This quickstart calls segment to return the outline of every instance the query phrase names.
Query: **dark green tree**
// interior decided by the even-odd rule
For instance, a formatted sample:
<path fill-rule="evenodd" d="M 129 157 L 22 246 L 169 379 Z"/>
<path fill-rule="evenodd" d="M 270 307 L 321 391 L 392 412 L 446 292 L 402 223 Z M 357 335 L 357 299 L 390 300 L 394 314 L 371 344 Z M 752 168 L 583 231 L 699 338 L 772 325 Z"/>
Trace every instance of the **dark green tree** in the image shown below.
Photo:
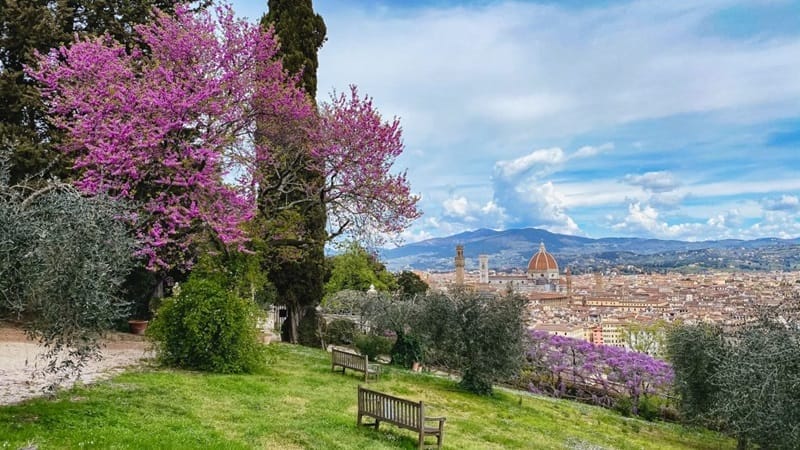
<path fill-rule="evenodd" d="M 325 270 L 324 244 L 327 240 L 325 198 L 316 198 L 309 202 L 306 188 L 263 190 L 260 194 L 262 218 L 268 228 L 290 238 L 282 241 L 274 240 L 268 242 L 267 259 L 280 262 L 266 268 L 271 282 L 277 291 L 277 301 L 287 306 L 288 314 L 284 338 L 296 343 L 300 340 L 299 330 L 301 321 L 307 316 L 317 321 L 316 316 L 307 314 L 322 301 Z M 316 75 L 318 64 L 317 52 L 325 41 L 326 28 L 321 16 L 313 12 L 312 0 L 268 0 L 268 13 L 261 19 L 264 27 L 273 26 L 281 44 L 280 54 L 286 69 L 291 73 L 302 72 L 302 86 L 312 101 L 316 95 Z M 266 185 L 286 187 L 287 173 L 295 177 L 295 186 L 312 186 L 321 186 L 324 180 L 317 171 L 296 168 L 308 166 L 308 146 L 303 144 L 303 139 L 287 139 L 286 145 L 273 145 L 275 160 Z M 306 324 L 303 328 L 318 329 L 317 324 Z"/>
<path fill-rule="evenodd" d="M 398 364 L 407 366 L 415 361 L 461 374 L 460 386 L 465 390 L 482 395 L 492 394 L 494 383 L 508 380 L 517 374 L 522 365 L 526 348 L 525 319 L 526 313 L 526 299 L 512 292 L 507 292 L 502 295 L 489 295 L 463 290 L 453 290 L 446 293 L 430 291 L 426 294 L 412 297 L 398 296 L 391 297 L 378 295 L 371 300 L 366 315 L 374 328 L 394 331 L 397 335 L 396 345 L 392 350 L 393 359 Z"/>
<path fill-rule="evenodd" d="M 681 397 L 681 409 L 686 416 L 703 424 L 724 430 L 737 438 L 739 448 L 748 448 L 753 442 L 761 448 L 792 449 L 800 447 L 800 392 L 797 388 L 800 383 L 800 324 L 797 313 L 798 300 L 794 298 L 786 305 L 773 309 L 761 311 L 759 319 L 735 329 L 722 331 L 718 328 L 702 325 L 675 328 L 668 336 L 668 351 L 676 376 L 676 388 Z"/>
<path fill-rule="evenodd" d="M 302 86 L 312 99 L 316 97 L 317 87 L 318 52 L 326 39 L 326 28 L 323 18 L 318 14 L 314 13 L 312 0 L 268 0 L 268 12 L 262 19 L 262 25 L 266 27 L 273 25 L 280 40 L 282 57 L 284 66 L 290 73 L 297 73 L 302 71 Z"/>
<path fill-rule="evenodd" d="M 409 271 L 401 271 L 396 277 L 396 281 L 401 294 L 408 296 L 412 296 L 418 294 L 423 294 L 428 290 L 428 286 L 416 273 Z"/>
<path fill-rule="evenodd" d="M 685 325 L 677 326 L 668 333 L 666 341 L 666 352 L 675 372 L 675 388 L 680 398 L 680 410 L 689 422 L 708 422 L 709 415 L 714 397 L 718 394 L 720 388 L 711 382 L 712 376 L 718 371 L 725 352 L 725 344 L 721 328 L 712 325 L 705 324 L 701 325 Z"/>

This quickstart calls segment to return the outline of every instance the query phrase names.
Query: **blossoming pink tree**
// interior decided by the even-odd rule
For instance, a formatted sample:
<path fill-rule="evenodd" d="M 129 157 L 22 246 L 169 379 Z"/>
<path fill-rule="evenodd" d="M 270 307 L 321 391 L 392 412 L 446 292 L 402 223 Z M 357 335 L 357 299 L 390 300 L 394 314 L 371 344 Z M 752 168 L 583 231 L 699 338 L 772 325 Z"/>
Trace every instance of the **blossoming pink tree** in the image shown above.
<path fill-rule="evenodd" d="M 177 7 L 174 18 L 155 10 L 156 18 L 149 24 L 136 27 L 143 45 L 129 50 L 107 37 L 84 39 L 39 57 L 40 67 L 28 73 L 43 85 L 43 94 L 50 104 L 53 121 L 68 132 L 68 140 L 63 149 L 75 158 L 76 186 L 88 193 L 108 192 L 113 197 L 132 200 L 142 205 L 138 233 L 149 268 L 154 270 L 191 265 L 191 247 L 197 240 L 212 237 L 227 245 L 243 243 L 246 237 L 239 225 L 252 217 L 256 168 L 269 154 L 267 139 L 254 140 L 257 111 L 262 111 L 276 121 L 295 126 L 311 125 L 315 117 L 313 108 L 275 57 L 278 46 L 273 34 L 241 20 L 235 20 L 231 8 L 216 8 L 216 16 L 209 12 L 192 12 L 186 7 Z"/>
<path fill-rule="evenodd" d="M 354 237 L 399 232 L 420 215 L 405 174 L 393 175 L 389 171 L 403 148 L 398 120 L 384 122 L 369 98 L 360 99 L 355 88 L 322 106 L 320 115 L 297 86 L 298 78 L 286 73 L 276 55 L 278 47 L 274 33 L 235 18 L 230 6 L 197 12 L 178 6 L 174 17 L 155 11 L 155 21 L 136 27 L 142 45 L 129 49 L 107 37 L 87 38 L 39 57 L 39 67 L 26 72 L 40 83 L 55 124 L 68 132 L 63 150 L 74 157 L 75 184 L 89 195 L 102 192 L 140 204 L 138 235 L 151 271 L 191 266 L 194 244 L 209 237 L 227 245 L 240 245 L 248 239 L 240 225 L 255 215 L 258 193 L 277 191 L 295 194 L 274 196 L 292 201 L 261 209 L 272 214 L 297 202 L 323 202 L 329 217 L 329 239 L 348 232 Z M 309 184 L 296 174 L 310 169 L 324 174 L 324 183 Z M 295 157 L 279 149 L 310 149 L 311 158 Z"/>
<path fill-rule="evenodd" d="M 311 152 L 325 178 L 325 184 L 322 188 L 324 200 L 327 206 L 329 236 L 334 237 L 344 234 L 364 241 L 381 242 L 383 237 L 395 234 L 407 228 L 420 214 L 416 207 L 419 198 L 411 193 L 406 173 L 394 174 L 390 172 L 395 160 L 403 151 L 402 130 L 396 117 L 390 122 L 384 121 L 369 97 L 360 98 L 356 86 L 350 86 L 350 94 L 331 95 L 331 101 L 320 106 L 319 146 Z"/>

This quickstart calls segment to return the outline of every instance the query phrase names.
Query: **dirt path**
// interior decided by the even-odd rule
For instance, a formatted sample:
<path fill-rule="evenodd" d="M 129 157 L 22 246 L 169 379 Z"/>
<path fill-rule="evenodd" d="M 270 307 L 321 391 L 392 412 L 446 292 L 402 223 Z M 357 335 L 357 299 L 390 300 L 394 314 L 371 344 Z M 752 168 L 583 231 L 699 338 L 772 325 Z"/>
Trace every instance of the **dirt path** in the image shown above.
<path fill-rule="evenodd" d="M 37 365 L 44 364 L 37 357 L 42 350 L 41 346 L 27 338 L 20 329 L 0 323 L 0 405 L 17 403 L 30 398 L 43 395 L 43 388 L 51 384 L 52 378 L 33 377 Z M 99 361 L 91 361 L 81 374 L 80 382 L 87 383 L 106 378 L 120 372 L 125 368 L 140 363 L 140 360 L 151 356 L 146 349 L 146 345 L 141 337 L 122 333 L 112 333 L 106 341 L 106 346 L 102 351 L 103 358 Z M 73 380 L 61 385 L 67 387 L 75 384 Z"/>

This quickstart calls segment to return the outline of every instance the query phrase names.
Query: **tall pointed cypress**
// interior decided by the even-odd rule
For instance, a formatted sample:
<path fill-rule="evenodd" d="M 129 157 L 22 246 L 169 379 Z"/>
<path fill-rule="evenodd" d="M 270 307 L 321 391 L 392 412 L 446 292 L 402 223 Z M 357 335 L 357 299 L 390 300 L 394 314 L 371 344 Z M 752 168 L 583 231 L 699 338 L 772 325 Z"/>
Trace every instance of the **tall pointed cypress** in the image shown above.
<path fill-rule="evenodd" d="M 270 280 L 277 290 L 278 300 L 287 306 L 289 314 L 283 337 L 293 342 L 308 345 L 317 345 L 315 308 L 322 300 L 325 271 L 324 247 L 327 235 L 326 228 L 326 211 L 323 197 L 309 202 L 302 202 L 288 211 L 273 211 L 269 213 L 280 218 L 268 217 L 275 222 L 285 224 L 292 221 L 290 227 L 300 231 L 300 239 L 290 245 L 292 249 L 288 252 L 295 256 L 288 261 L 268 268 Z M 313 11 L 312 0 L 268 0 L 268 14 L 261 20 L 264 27 L 274 26 L 281 45 L 281 55 L 284 66 L 290 73 L 302 72 L 302 86 L 313 102 L 316 95 L 318 52 L 325 40 L 326 28 L 322 17 Z M 291 161 L 305 166 L 306 156 L 298 159 L 286 155 L 298 152 L 308 153 L 308 148 L 295 147 L 279 149 L 287 153 L 275 161 Z M 306 185 L 322 184 L 324 180 L 319 173 L 304 169 L 298 175 Z M 307 193 L 300 190 L 283 199 L 283 203 L 300 201 Z M 273 255 L 287 254 L 286 249 L 272 248 Z M 292 171 L 291 167 L 283 167 L 278 172 Z M 261 195 L 271 195 L 264 191 Z"/>

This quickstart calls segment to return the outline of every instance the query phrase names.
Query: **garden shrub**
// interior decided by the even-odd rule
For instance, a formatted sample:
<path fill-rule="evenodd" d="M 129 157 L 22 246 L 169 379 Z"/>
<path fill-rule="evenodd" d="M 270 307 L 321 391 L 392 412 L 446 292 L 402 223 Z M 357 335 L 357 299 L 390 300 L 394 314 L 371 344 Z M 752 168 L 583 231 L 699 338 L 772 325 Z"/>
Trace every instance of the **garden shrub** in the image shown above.
<path fill-rule="evenodd" d="M 352 345 L 358 332 L 358 327 L 356 323 L 347 319 L 334 319 L 327 325 L 326 340 L 328 344 L 343 345 Z"/>
<path fill-rule="evenodd" d="M 390 353 L 392 346 L 392 340 L 387 337 L 369 334 L 363 334 L 356 336 L 354 344 L 361 354 L 367 356 L 370 361 L 375 361 L 378 355 L 384 355 Z"/>
<path fill-rule="evenodd" d="M 165 299 L 147 331 L 148 338 L 156 344 L 158 359 L 164 364 L 176 367 L 222 373 L 234 373 L 253 372 L 265 365 L 264 347 L 260 344 L 256 322 L 262 312 L 253 301 L 240 298 L 226 290 L 217 282 L 192 276 L 182 287 L 178 296 Z"/>
<path fill-rule="evenodd" d="M 423 351 L 422 346 L 418 338 L 413 335 L 403 333 L 398 336 L 391 351 L 392 364 L 402 366 L 406 368 L 411 368 L 414 362 L 421 362 L 423 357 Z"/>

